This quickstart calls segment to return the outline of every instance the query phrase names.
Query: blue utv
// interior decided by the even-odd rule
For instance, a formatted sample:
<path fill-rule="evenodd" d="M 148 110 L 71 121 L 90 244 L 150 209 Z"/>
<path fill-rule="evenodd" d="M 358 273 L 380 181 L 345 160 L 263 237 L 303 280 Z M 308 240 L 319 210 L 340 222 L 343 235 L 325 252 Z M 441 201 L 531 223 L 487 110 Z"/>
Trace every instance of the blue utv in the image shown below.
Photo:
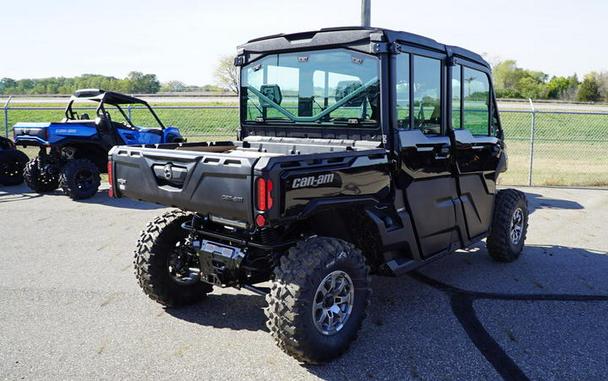
<path fill-rule="evenodd" d="M 75 200 L 92 197 L 97 191 L 100 184 L 100 173 L 107 173 L 108 151 L 115 145 L 155 144 L 185 141 L 176 127 L 165 127 L 158 116 L 146 101 L 130 96 L 114 92 L 95 89 L 77 90 L 70 99 L 65 111 L 65 117 L 61 122 L 41 123 L 16 123 L 13 128 L 15 143 L 23 147 L 34 146 L 40 147 L 39 155 L 27 163 L 23 172 L 25 183 L 34 191 L 40 193 L 49 192 L 61 187 L 66 194 Z M 97 103 L 94 119 L 90 117 L 83 108 L 78 108 L 74 105 L 83 101 Z M 134 114 L 141 123 L 157 125 L 153 128 L 142 127 L 131 121 Z"/>

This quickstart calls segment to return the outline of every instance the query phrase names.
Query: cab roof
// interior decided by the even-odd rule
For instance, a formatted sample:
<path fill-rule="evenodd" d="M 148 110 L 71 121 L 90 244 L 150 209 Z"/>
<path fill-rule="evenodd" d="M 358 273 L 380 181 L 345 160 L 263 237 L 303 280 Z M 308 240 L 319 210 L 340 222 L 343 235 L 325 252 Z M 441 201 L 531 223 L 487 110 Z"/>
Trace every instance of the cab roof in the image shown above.
<path fill-rule="evenodd" d="M 75 91 L 74 95 L 71 98 L 71 100 L 89 100 L 99 102 L 103 101 L 105 103 L 113 105 L 128 104 L 147 104 L 144 100 L 120 93 L 110 91 L 106 91 L 101 89 L 80 89 Z"/>
<path fill-rule="evenodd" d="M 382 52 L 382 44 L 404 44 L 444 53 L 450 56 L 457 55 L 489 68 L 489 64 L 478 54 L 460 47 L 442 44 L 430 38 L 403 31 L 398 31 L 382 28 L 352 26 L 354 27 L 341 27 L 325 28 L 315 31 L 302 32 L 289 34 L 277 34 L 253 39 L 238 47 L 238 55 L 246 54 L 259 55 L 275 52 L 309 49 L 314 49 L 338 47 L 346 47 L 372 54 Z"/>

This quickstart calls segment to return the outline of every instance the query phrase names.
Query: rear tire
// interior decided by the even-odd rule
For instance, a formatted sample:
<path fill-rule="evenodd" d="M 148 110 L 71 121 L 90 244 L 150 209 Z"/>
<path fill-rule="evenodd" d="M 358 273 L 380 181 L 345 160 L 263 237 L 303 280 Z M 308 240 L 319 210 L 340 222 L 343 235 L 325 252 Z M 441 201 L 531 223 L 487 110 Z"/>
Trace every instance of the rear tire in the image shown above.
<path fill-rule="evenodd" d="M 26 154 L 18 150 L 5 150 L 0 152 L 0 185 L 11 186 L 18 185 L 24 182 L 23 171 L 29 159 Z"/>
<path fill-rule="evenodd" d="M 494 260 L 501 262 L 512 262 L 519 258 L 523 249 L 526 237 L 528 225 L 528 207 L 526 197 L 524 193 L 514 189 L 506 189 L 498 192 L 495 201 L 493 220 L 491 228 L 491 233 L 487 240 L 486 244 L 490 255 Z"/>
<path fill-rule="evenodd" d="M 188 233 L 180 225 L 192 219 L 192 214 L 175 209 L 158 217 L 147 225 L 146 229 L 142 232 L 136 248 L 134 262 L 135 272 L 139 285 L 147 296 L 163 306 L 172 307 L 192 304 L 201 300 L 213 289 L 211 285 L 200 281 L 200 274 L 197 282 L 179 282 L 171 272 L 170 261 L 176 250 L 189 250 L 185 243 Z M 198 259 L 190 265 L 198 265 Z"/>
<path fill-rule="evenodd" d="M 72 199 L 75 200 L 90 198 L 96 194 L 101 182 L 99 170 L 97 166 L 91 161 L 87 159 L 73 159 L 67 161 L 61 172 L 59 183 L 64 192 Z"/>
<path fill-rule="evenodd" d="M 50 192 L 58 188 L 59 184 L 58 176 L 47 166 L 42 167 L 40 157 L 33 158 L 25 166 L 23 173 L 24 180 L 27 186 L 35 192 L 38 193 L 43 193 Z"/>
<path fill-rule="evenodd" d="M 350 344 L 356 337 L 366 314 L 371 295 L 369 269 L 361 252 L 351 244 L 338 239 L 325 237 L 314 237 L 300 242 L 281 258 L 280 265 L 275 268 L 272 287 L 266 298 L 269 306 L 264 310 L 268 319 L 267 325 L 278 346 L 284 351 L 301 362 L 310 363 L 318 363 L 327 361 L 339 356 L 346 351 Z"/>

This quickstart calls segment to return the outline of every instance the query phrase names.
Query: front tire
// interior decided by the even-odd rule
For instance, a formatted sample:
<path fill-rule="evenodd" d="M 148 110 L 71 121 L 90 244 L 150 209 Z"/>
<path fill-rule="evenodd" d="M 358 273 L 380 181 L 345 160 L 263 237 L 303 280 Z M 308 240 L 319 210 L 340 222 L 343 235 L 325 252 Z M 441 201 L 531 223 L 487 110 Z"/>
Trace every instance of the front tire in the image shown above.
<path fill-rule="evenodd" d="M 18 150 L 4 150 L 0 152 L 0 184 L 7 186 L 19 185 L 24 182 L 23 171 L 29 159 L 26 154 Z"/>
<path fill-rule="evenodd" d="M 191 214 L 178 210 L 165 213 L 147 225 L 146 229 L 142 232 L 136 248 L 134 261 L 135 273 L 139 284 L 146 295 L 163 306 L 172 307 L 192 304 L 199 301 L 212 291 L 212 286 L 200 280 L 200 272 L 197 279 L 194 271 L 189 273 L 190 268 L 198 267 L 198 260 L 187 244 L 187 231 L 180 226 L 193 218 Z M 180 259 L 183 263 L 179 266 L 175 259 Z"/>
<path fill-rule="evenodd" d="M 355 339 L 365 317 L 371 294 L 369 270 L 362 252 L 349 243 L 338 239 L 325 237 L 313 237 L 300 242 L 281 258 L 280 265 L 275 268 L 272 287 L 266 298 L 269 306 L 264 310 L 268 319 L 267 325 L 278 346 L 284 351 L 301 362 L 310 363 L 318 363 L 327 361 L 339 356 L 346 351 L 350 344 Z"/>
<path fill-rule="evenodd" d="M 493 220 L 491 228 L 491 233 L 487 240 L 487 246 L 490 256 L 495 260 L 501 262 L 512 262 L 519 258 L 523 249 L 526 237 L 528 225 L 528 216 L 529 212 L 526 197 L 524 193 L 514 189 L 506 189 L 498 192 L 495 200 Z"/>
<path fill-rule="evenodd" d="M 59 181 L 60 185 L 63 190 L 71 199 L 76 200 L 90 198 L 96 194 L 101 182 L 100 173 L 98 167 L 91 161 L 87 159 L 73 159 L 68 161 L 62 169 Z"/>
<path fill-rule="evenodd" d="M 59 184 L 59 180 L 57 175 L 51 165 L 42 165 L 40 157 L 33 158 L 26 164 L 23 172 L 24 180 L 27 186 L 35 192 L 38 193 L 43 193 L 50 192 L 58 188 Z"/>

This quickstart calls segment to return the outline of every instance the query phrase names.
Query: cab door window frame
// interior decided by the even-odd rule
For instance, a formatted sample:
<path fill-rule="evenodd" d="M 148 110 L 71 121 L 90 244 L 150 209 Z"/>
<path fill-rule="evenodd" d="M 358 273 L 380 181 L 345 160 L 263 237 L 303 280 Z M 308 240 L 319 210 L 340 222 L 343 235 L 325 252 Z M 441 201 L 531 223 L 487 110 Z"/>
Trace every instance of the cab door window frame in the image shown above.
<path fill-rule="evenodd" d="M 451 64 L 448 68 L 447 72 L 449 73 L 449 90 L 450 105 L 448 106 L 449 112 L 449 127 L 452 129 L 464 129 L 464 89 L 463 80 L 465 68 L 475 70 L 485 74 L 488 80 L 489 87 L 488 104 L 488 129 L 487 134 L 482 136 L 497 137 L 502 140 L 502 131 L 500 119 L 497 109 L 496 101 L 492 79 L 491 70 L 485 66 L 477 64 L 467 60 L 456 57 L 451 60 Z M 457 127 L 452 125 L 452 68 L 458 65 L 461 65 L 460 76 L 460 126 Z M 492 123 L 494 118 L 496 119 L 496 123 Z"/>
<path fill-rule="evenodd" d="M 448 129 L 448 106 L 446 85 L 448 76 L 446 63 L 447 59 L 446 54 L 437 51 L 424 49 L 408 45 L 401 44 L 397 45 L 398 54 L 409 54 L 409 122 L 407 128 L 399 128 L 398 125 L 396 111 L 396 91 L 392 89 L 394 96 L 391 103 L 393 119 L 393 127 L 396 132 L 398 129 L 415 130 L 414 103 L 414 90 L 413 81 L 415 78 L 415 67 L 414 60 L 416 56 L 434 59 L 438 60 L 440 64 L 440 113 L 441 117 L 440 124 L 440 134 L 424 134 L 429 137 L 436 136 L 446 136 Z M 394 74 L 400 69 L 396 65 L 397 60 L 395 58 L 395 69 Z"/>

